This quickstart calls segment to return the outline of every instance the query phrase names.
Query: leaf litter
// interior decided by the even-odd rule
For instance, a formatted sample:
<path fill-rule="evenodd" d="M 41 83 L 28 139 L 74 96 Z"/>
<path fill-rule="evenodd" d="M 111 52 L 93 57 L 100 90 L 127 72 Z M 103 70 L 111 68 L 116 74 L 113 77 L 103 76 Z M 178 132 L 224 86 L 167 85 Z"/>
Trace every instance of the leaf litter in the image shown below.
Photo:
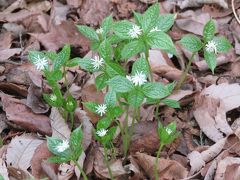
<path fill-rule="evenodd" d="M 67 43 L 71 45 L 74 50 L 71 57 L 79 56 L 84 57 L 89 51 L 89 41 L 75 28 L 75 24 L 86 24 L 98 29 L 103 18 L 112 13 L 115 19 L 132 18 L 132 10 L 142 12 L 154 1 L 138 0 L 131 1 L 125 0 L 97 1 L 90 0 L 82 1 L 55 1 L 51 4 L 48 0 L 30 2 L 30 1 L 19 0 L 14 2 L 6 1 L 1 8 L 0 21 L 2 29 L 0 33 L 0 62 L 4 69 L 1 73 L 0 94 L 2 107 L 1 120 L 9 125 L 2 128 L 3 143 L 9 146 L 2 148 L 0 163 L 0 172 L 4 179 L 10 179 L 14 177 L 28 178 L 33 176 L 37 178 L 66 179 L 80 177 L 79 172 L 73 164 L 62 164 L 48 163 L 46 160 L 53 155 L 48 150 L 44 136 L 47 135 L 69 140 L 70 135 L 70 128 L 56 108 L 49 108 L 42 98 L 42 93 L 49 91 L 48 87 L 42 86 L 44 80 L 41 75 L 32 65 L 25 63 L 27 51 L 32 49 L 45 51 L 52 50 L 57 51 Z M 161 1 L 162 8 L 160 13 L 177 13 L 176 21 L 169 34 L 176 42 L 185 34 L 191 33 L 200 36 L 204 25 L 212 16 L 218 25 L 218 34 L 227 35 L 234 45 L 234 50 L 225 55 L 220 55 L 217 59 L 217 72 L 210 78 L 207 66 L 200 53 L 195 60 L 183 89 L 176 91 L 167 98 L 179 101 L 183 105 L 180 109 L 174 110 L 160 106 L 158 117 L 163 122 L 175 120 L 180 122 L 176 125 L 182 128 L 183 137 L 179 138 L 170 146 L 166 146 L 161 154 L 158 171 L 160 179 L 183 179 L 192 176 L 197 178 L 212 179 L 239 179 L 239 153 L 240 142 L 238 137 L 239 127 L 237 121 L 240 117 L 239 113 L 240 97 L 239 73 L 240 69 L 238 56 L 240 52 L 239 37 L 239 26 L 232 13 L 232 5 L 229 1 L 201 0 L 195 1 L 183 0 Z M 82 168 L 87 169 L 88 175 L 94 178 L 109 178 L 108 172 L 104 162 L 102 151 L 95 142 L 92 130 L 100 117 L 83 108 L 82 102 L 91 101 L 103 102 L 104 91 L 98 91 L 94 86 L 95 75 L 89 76 L 80 69 L 68 69 L 72 76 L 70 91 L 78 101 L 78 107 L 75 114 L 76 123 L 83 124 L 83 146 L 84 152 L 78 161 Z M 139 179 L 153 178 L 153 166 L 159 142 L 156 130 L 155 106 L 145 105 L 141 111 L 141 121 L 136 124 L 130 147 L 130 154 L 128 164 L 119 156 L 110 162 L 114 176 L 119 178 L 128 177 Z M 186 62 L 187 53 L 180 48 L 181 58 L 154 49 L 150 51 L 150 64 L 153 70 L 155 79 L 165 83 L 172 81 L 178 81 Z M 230 76 L 224 83 L 219 82 L 220 78 Z M 235 9 L 239 11 L 239 1 L 235 1 Z M 120 146 L 116 146 L 116 151 L 121 155 Z M 60 87 L 64 88 L 63 83 L 59 83 Z M 117 136 L 114 141 L 120 141 Z M 6 134 L 5 129 L 9 129 Z"/>

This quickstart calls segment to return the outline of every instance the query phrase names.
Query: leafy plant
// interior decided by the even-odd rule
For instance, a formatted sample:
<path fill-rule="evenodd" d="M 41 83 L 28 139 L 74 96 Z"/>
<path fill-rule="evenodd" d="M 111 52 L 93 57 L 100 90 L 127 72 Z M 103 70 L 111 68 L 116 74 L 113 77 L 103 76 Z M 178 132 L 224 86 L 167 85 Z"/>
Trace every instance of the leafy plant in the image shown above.
<path fill-rule="evenodd" d="M 219 53 L 225 53 L 229 51 L 232 47 L 230 43 L 225 37 L 221 36 L 215 36 L 216 32 L 216 27 L 214 22 L 211 18 L 205 25 L 203 31 L 203 38 L 201 39 L 198 37 L 194 35 L 188 34 L 190 35 L 185 35 L 180 41 L 181 45 L 186 49 L 193 53 L 184 72 L 180 79 L 179 83 L 178 84 L 177 89 L 179 89 L 184 82 L 186 78 L 186 76 L 189 70 L 194 57 L 199 51 L 203 51 L 205 61 L 212 72 L 213 74 L 216 67 L 216 58 Z"/>
<path fill-rule="evenodd" d="M 173 142 L 180 134 L 181 133 L 176 130 L 176 124 L 177 123 L 173 122 L 169 124 L 165 127 L 159 122 L 158 123 L 158 130 L 157 128 L 158 135 L 160 139 L 160 144 L 158 152 L 157 151 L 157 156 L 155 162 L 155 179 L 159 179 L 158 176 L 158 160 L 161 152 L 164 146 Z"/>
<path fill-rule="evenodd" d="M 71 124 L 71 128 L 73 128 L 73 113 L 77 106 L 77 102 L 76 101 L 69 92 L 68 89 L 68 84 L 66 74 L 67 74 L 66 67 L 72 66 L 74 63 L 75 59 L 71 60 L 70 59 L 70 47 L 69 45 L 65 45 L 59 53 L 51 52 L 49 52 L 29 51 L 28 57 L 31 62 L 35 65 L 38 70 L 42 71 L 48 83 L 48 84 L 52 89 L 52 93 L 50 94 L 43 94 L 44 99 L 49 105 L 53 107 L 57 107 L 60 111 L 64 115 L 65 119 L 68 119 L 68 115 L 70 115 Z M 66 98 L 65 99 L 63 95 L 58 83 L 58 81 L 62 79 L 63 77 L 65 80 L 65 86 L 67 90 L 66 94 Z"/>
<path fill-rule="evenodd" d="M 77 128 L 71 133 L 70 138 L 69 140 L 64 140 L 54 137 L 47 137 L 47 144 L 49 151 L 51 151 L 55 156 L 49 158 L 48 160 L 51 162 L 58 163 L 62 163 L 70 161 L 73 161 L 76 166 L 77 166 L 84 178 L 84 180 L 86 180 L 88 179 L 86 175 L 81 167 L 77 161 L 83 150 L 82 147 L 82 140 L 83 134 L 80 125 L 80 127 Z"/>

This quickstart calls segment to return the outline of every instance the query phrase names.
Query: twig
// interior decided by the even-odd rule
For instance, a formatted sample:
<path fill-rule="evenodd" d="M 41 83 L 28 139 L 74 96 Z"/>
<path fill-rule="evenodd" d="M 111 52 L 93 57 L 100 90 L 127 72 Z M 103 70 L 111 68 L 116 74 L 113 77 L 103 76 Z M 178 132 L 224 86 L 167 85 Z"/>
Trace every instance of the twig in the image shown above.
<path fill-rule="evenodd" d="M 234 2 L 236 0 L 231 0 L 232 10 L 235 17 L 238 23 L 240 24 L 240 20 L 236 12 Z"/>

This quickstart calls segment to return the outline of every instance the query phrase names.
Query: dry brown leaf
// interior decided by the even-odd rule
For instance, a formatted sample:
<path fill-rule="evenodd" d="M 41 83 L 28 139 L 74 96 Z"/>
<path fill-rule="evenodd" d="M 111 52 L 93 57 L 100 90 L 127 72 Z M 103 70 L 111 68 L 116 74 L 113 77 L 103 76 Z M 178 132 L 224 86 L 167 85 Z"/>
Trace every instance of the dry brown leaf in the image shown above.
<path fill-rule="evenodd" d="M 21 9 L 26 7 L 26 1 L 24 0 L 15 0 L 17 1 L 13 2 L 10 6 L 5 9 L 4 9 L 3 13 L 10 13 L 17 9 Z"/>
<path fill-rule="evenodd" d="M 84 152 L 86 150 L 87 150 L 92 141 L 92 138 L 93 126 L 90 119 L 87 115 L 87 113 L 79 108 L 78 107 L 75 111 L 75 115 L 76 114 L 78 118 L 81 123 L 83 131 L 83 135 L 82 144 Z"/>
<path fill-rule="evenodd" d="M 104 157 L 103 153 L 99 148 L 95 153 L 94 170 L 97 175 L 102 178 L 110 178 L 107 167 L 106 166 L 104 162 Z M 111 167 L 113 177 L 120 177 L 127 173 L 123 167 L 122 165 L 122 161 L 119 159 L 117 160 L 111 160 L 109 161 L 110 169 Z"/>
<path fill-rule="evenodd" d="M 214 177 L 217 166 L 217 162 L 218 161 L 214 160 L 213 161 L 208 169 L 208 170 L 204 178 L 204 180 L 212 180 Z"/>
<path fill-rule="evenodd" d="M 9 174 L 10 179 L 17 180 L 29 179 L 33 179 L 34 177 L 26 170 L 19 169 L 11 166 L 7 166 L 7 167 Z"/>
<path fill-rule="evenodd" d="M 1 93 L 0 96 L 2 101 L 3 109 L 6 113 L 7 119 L 12 123 L 23 128 L 32 132 L 39 132 L 40 134 L 47 135 L 51 135 L 52 133 L 50 125 L 50 121 L 48 117 L 44 115 L 35 114 L 24 104 L 20 100 L 13 98 L 13 97 L 3 93 Z"/>
<path fill-rule="evenodd" d="M 13 13 L 4 13 L 0 12 L 0 22 L 20 22 L 27 18 L 35 16 L 41 14 L 38 12 L 32 12 L 24 9 L 17 12 Z"/>
<path fill-rule="evenodd" d="M 4 32 L 0 34 L 0 43 L 1 41 L 0 47 L 0 51 L 5 49 L 9 49 L 11 47 L 13 36 L 12 38 L 12 33 L 7 31 L 8 32 Z"/>
<path fill-rule="evenodd" d="M 0 90 L 4 92 L 9 92 L 7 93 L 15 94 L 25 97 L 27 97 L 28 92 L 26 88 L 26 86 L 19 85 L 11 83 L 4 82 L 0 82 Z"/>
<path fill-rule="evenodd" d="M 17 136 L 12 139 L 7 149 L 6 156 L 6 160 L 7 164 L 16 168 L 23 169 L 21 170 L 26 170 L 30 167 L 31 163 L 30 162 L 34 154 L 35 150 L 43 141 L 31 135 L 29 135 L 23 134 L 25 135 Z"/>
<path fill-rule="evenodd" d="M 41 12 L 45 12 L 49 11 L 51 7 L 51 3 L 49 1 L 45 0 L 45 1 L 34 2 L 30 3 L 26 6 L 26 10 L 27 9 L 30 11 L 35 12 L 39 12 L 37 11 Z"/>
<path fill-rule="evenodd" d="M 64 163 L 60 164 L 60 165 L 58 169 L 58 178 L 56 179 L 61 180 L 67 180 L 71 179 L 71 178 L 74 174 L 74 167 L 75 166 L 71 165 L 65 163 Z"/>
<path fill-rule="evenodd" d="M 22 50 L 21 48 L 11 48 L 13 49 L 8 49 L 0 50 L 0 62 L 2 60 L 6 60 L 15 55 L 16 54 L 20 54 Z"/>
<path fill-rule="evenodd" d="M 100 24 L 104 18 L 110 14 L 110 10 L 111 6 L 110 5 L 110 1 L 108 0 L 103 0 L 99 1 L 93 0 L 89 0 L 87 1 L 83 1 L 79 15 L 80 15 L 81 19 L 80 19 L 82 24 L 87 24 L 94 25 L 96 26 Z"/>
<path fill-rule="evenodd" d="M 178 1 L 178 5 L 179 4 L 181 9 L 192 7 L 198 7 L 203 5 L 204 4 L 216 4 L 226 9 L 228 8 L 228 4 L 224 1 L 226 0 L 193 0 L 195 1 L 191 0 L 186 0 L 182 1 Z"/>
<path fill-rule="evenodd" d="M 205 13 L 202 13 L 202 11 L 195 11 L 189 10 L 179 14 L 180 17 L 181 15 L 181 18 L 176 19 L 176 25 L 181 29 L 185 31 L 193 33 L 193 34 L 202 35 L 204 25 L 205 25 L 210 18 L 209 14 Z"/>
<path fill-rule="evenodd" d="M 47 144 L 48 143 L 44 142 L 37 147 L 31 160 L 31 164 L 32 174 L 35 178 L 40 179 L 46 177 L 46 173 L 43 171 L 41 163 L 45 160 L 54 155 L 48 150 Z M 46 162 L 53 171 L 57 172 L 58 164 L 54 163 L 52 163 Z"/>
<path fill-rule="evenodd" d="M 231 180 L 238 180 L 240 176 L 239 177 L 240 158 L 232 157 L 227 157 L 225 158 L 219 162 L 217 168 L 216 173 L 214 179 L 215 180 L 229 180 L 225 178 L 227 177 L 226 176 L 231 177 Z M 228 167 L 236 164 L 237 168 L 233 170 L 236 170 L 231 172 L 232 173 L 231 176 L 228 174 L 230 173 L 229 170 L 227 172 Z"/>
<path fill-rule="evenodd" d="M 67 4 L 70 6 L 74 6 L 72 7 L 77 8 L 81 6 L 82 2 L 82 0 L 67 0 Z"/>
<path fill-rule="evenodd" d="M 54 26 L 51 28 L 50 32 L 46 33 L 33 33 L 29 34 L 31 35 L 41 42 L 42 45 L 48 50 L 52 50 L 56 51 L 57 50 L 65 44 L 67 43 L 74 46 L 81 46 L 83 50 L 81 51 L 85 52 L 87 51 L 89 46 L 89 42 L 85 37 L 81 35 L 73 23 L 69 21 L 63 21 L 61 24 Z"/>
<path fill-rule="evenodd" d="M 52 137 L 57 137 L 61 139 L 65 140 L 70 138 L 70 134 L 71 132 L 67 124 L 64 119 L 59 112 L 57 108 L 53 107 L 52 106 L 50 117 L 51 121 L 52 133 Z"/>
<path fill-rule="evenodd" d="M 223 134 L 227 135 L 232 133 L 232 130 L 228 124 L 226 118 L 226 112 L 231 110 L 240 106 L 240 86 L 237 84 L 231 84 L 223 83 L 219 85 L 213 85 L 209 87 L 202 91 L 202 92 L 196 99 L 195 109 L 193 113 L 195 118 L 203 132 L 211 139 L 215 142 L 223 138 Z"/>
<path fill-rule="evenodd" d="M 1 157 L 0 160 L 0 172 L 1 176 L 5 179 L 3 180 L 9 180 L 7 168 L 5 162 Z"/>
<path fill-rule="evenodd" d="M 201 168 L 205 166 L 205 162 L 202 158 L 201 154 L 197 151 L 192 151 L 192 152 L 188 154 L 188 158 L 190 162 L 191 169 L 190 171 L 190 175 L 192 175 L 196 172 L 198 172 Z"/>
<path fill-rule="evenodd" d="M 170 179 L 181 179 L 186 178 L 188 173 L 187 169 L 177 162 L 172 160 L 164 159 L 160 158 L 158 162 L 158 168 L 159 180 Z M 135 156 L 138 162 L 139 166 L 141 166 L 151 179 L 154 179 L 154 169 L 155 157 L 145 154 L 137 152 Z"/>

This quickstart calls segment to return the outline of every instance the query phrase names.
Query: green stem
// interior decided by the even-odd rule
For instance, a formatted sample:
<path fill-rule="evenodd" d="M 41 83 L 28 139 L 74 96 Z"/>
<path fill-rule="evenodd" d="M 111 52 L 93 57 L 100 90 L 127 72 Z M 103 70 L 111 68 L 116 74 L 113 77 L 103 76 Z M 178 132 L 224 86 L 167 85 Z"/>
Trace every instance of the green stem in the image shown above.
<path fill-rule="evenodd" d="M 145 53 L 145 57 L 148 64 L 150 76 L 149 77 L 150 81 L 153 82 L 153 73 L 150 65 L 149 58 L 149 48 L 146 48 Z"/>
<path fill-rule="evenodd" d="M 77 166 L 81 173 L 80 175 L 82 175 L 84 179 L 84 180 L 88 180 L 87 176 L 79 164 L 75 159 L 74 161 L 73 161 L 76 166 Z"/>
<path fill-rule="evenodd" d="M 73 112 L 69 113 L 70 115 L 70 120 L 71 124 L 70 128 L 73 129 L 74 123 L 74 113 Z"/>
<path fill-rule="evenodd" d="M 129 136 L 128 132 L 129 130 L 128 123 L 128 119 L 129 107 L 127 107 L 125 119 L 125 123 L 123 131 L 124 133 L 122 137 L 123 137 L 123 141 L 124 155 L 125 159 L 127 158 L 128 152 L 128 144 L 129 146 L 128 142 Z"/>
<path fill-rule="evenodd" d="M 155 171 L 154 169 L 155 176 L 155 180 L 158 180 L 159 179 L 158 174 L 158 160 L 163 147 L 165 146 L 162 144 L 161 144 L 159 149 L 157 153 L 157 156 L 155 160 L 155 166 L 154 164 Z"/>
<path fill-rule="evenodd" d="M 111 168 L 110 168 L 107 156 L 107 149 L 104 144 L 104 157 L 105 165 L 107 166 L 110 177 L 111 180 L 114 180 L 114 178 L 112 174 Z"/>
<path fill-rule="evenodd" d="M 178 83 L 177 82 L 176 90 L 179 90 L 184 82 L 185 82 L 187 76 L 187 72 L 188 73 L 191 66 L 191 64 L 196 53 L 195 51 L 190 58 L 188 63 L 187 66 L 182 74 Z"/>
<path fill-rule="evenodd" d="M 160 103 L 156 105 L 156 110 L 154 115 L 155 117 L 155 119 L 160 120 L 158 116 L 160 107 Z"/>

